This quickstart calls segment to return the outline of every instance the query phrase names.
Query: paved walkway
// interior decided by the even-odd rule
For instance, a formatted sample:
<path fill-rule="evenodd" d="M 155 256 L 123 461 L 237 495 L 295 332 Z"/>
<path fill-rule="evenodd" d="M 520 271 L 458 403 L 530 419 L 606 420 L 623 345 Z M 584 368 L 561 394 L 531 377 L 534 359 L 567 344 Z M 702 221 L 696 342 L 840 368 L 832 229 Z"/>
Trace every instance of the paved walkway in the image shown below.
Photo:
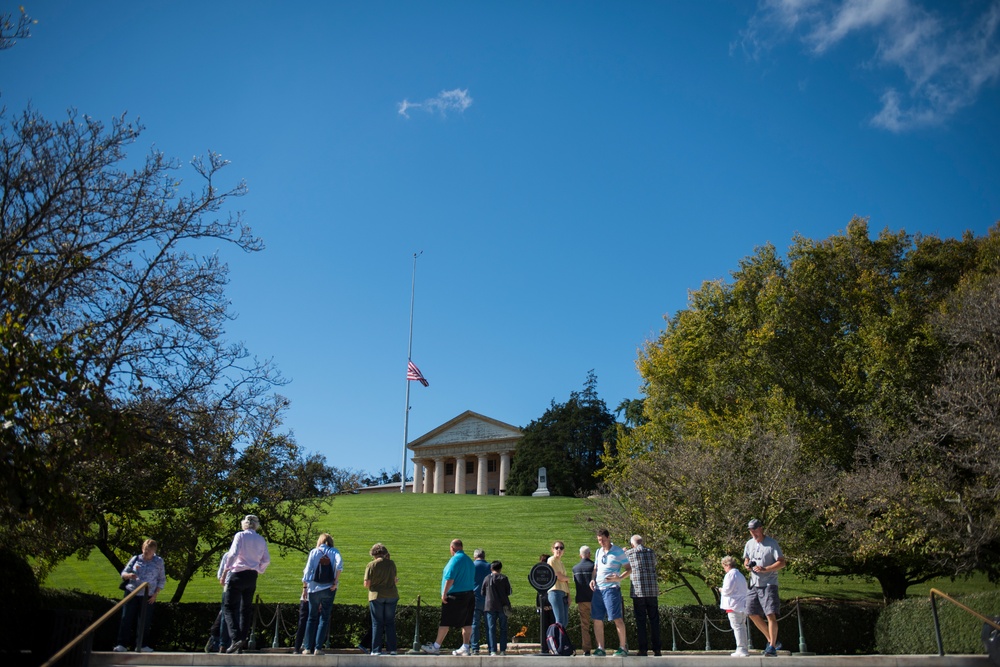
<path fill-rule="evenodd" d="M 355 651 L 330 652 L 322 656 L 303 656 L 280 650 L 235 655 L 195 653 L 123 653 L 95 652 L 91 654 L 90 667 L 310 667 L 372 667 L 376 665 L 407 665 L 414 667 L 637 667 L 666 667 L 993 667 L 986 655 L 820 656 L 795 654 L 783 651 L 779 658 L 764 658 L 759 651 L 747 658 L 731 658 L 728 652 L 665 652 L 662 657 L 586 657 L 582 655 L 563 657 L 524 652 L 495 657 L 484 655 L 464 657 L 402 653 L 396 656 L 372 656 Z"/>

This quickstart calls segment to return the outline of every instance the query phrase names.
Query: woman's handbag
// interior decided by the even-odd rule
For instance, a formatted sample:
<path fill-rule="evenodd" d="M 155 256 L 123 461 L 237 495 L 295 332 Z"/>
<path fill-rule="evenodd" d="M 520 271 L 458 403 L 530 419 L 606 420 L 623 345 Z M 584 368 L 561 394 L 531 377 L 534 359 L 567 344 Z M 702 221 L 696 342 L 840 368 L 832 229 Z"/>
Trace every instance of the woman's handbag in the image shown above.
<path fill-rule="evenodd" d="M 119 585 L 119 589 L 125 592 L 129 591 L 128 590 L 129 580 L 122 579 Z M 135 561 L 138 555 L 132 557 L 127 566 L 126 569 L 127 572 L 132 572 Z"/>

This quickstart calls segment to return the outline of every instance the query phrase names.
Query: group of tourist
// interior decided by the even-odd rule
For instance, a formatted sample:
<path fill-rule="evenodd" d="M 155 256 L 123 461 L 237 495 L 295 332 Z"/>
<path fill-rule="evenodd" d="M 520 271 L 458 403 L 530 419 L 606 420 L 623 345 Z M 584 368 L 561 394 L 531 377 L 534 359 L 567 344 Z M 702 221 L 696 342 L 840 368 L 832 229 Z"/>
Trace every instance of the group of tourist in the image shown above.
<path fill-rule="evenodd" d="M 606 656 L 604 623 L 613 622 L 620 642 L 614 656 L 629 656 L 623 613 L 622 581 L 629 579 L 640 656 L 662 655 L 655 553 L 643 543 L 642 535 L 632 535 L 628 550 L 612 543 L 608 529 L 601 529 L 595 534 L 599 547 L 594 555 L 586 544 L 579 549 L 580 560 L 569 571 L 563 561 L 565 542 L 554 541 L 550 556 L 541 558 L 552 568 L 552 585 L 545 593 L 555 623 L 566 629 L 569 616 L 570 581 L 574 581 L 584 655 Z M 472 559 L 465 553 L 462 539 L 453 539 L 441 581 L 441 615 L 436 640 L 420 647 L 427 654 L 438 654 L 450 628 L 461 628 L 462 645 L 451 653 L 457 656 L 478 655 L 484 627 L 489 655 L 506 655 L 511 586 L 498 559 L 488 563 L 484 550 L 475 548 Z M 720 607 L 726 611 L 738 645 L 734 657 L 749 656 L 746 618 L 750 618 L 767 640 L 764 656 L 774 657 L 782 646 L 777 640 L 779 603 L 777 573 L 787 563 L 776 540 L 765 534 L 762 522 L 753 518 L 748 525 L 751 536 L 743 550 L 743 564 L 750 574 L 749 586 L 732 555 L 720 560 L 725 573 L 720 591 Z M 257 532 L 261 524 L 256 516 L 247 514 L 219 566 L 218 579 L 223 589 L 222 604 L 205 650 L 240 654 L 248 645 L 257 577 L 267 569 L 270 559 L 266 541 Z M 302 579 L 299 620 L 294 650 L 305 655 L 322 655 L 329 633 L 332 608 L 343 569 L 343 559 L 330 534 L 322 533 L 307 558 Z M 363 583 L 368 592 L 371 622 L 370 643 L 364 647 L 373 655 L 396 655 L 395 613 L 399 598 L 397 569 L 384 543 L 372 545 Z M 147 540 L 122 571 L 123 586 L 128 593 L 146 584 L 124 607 L 115 651 L 127 651 L 135 636 L 143 605 L 147 605 L 142 636 L 147 637 L 156 595 L 165 587 L 165 569 L 154 540 Z M 144 642 L 140 651 L 153 651 Z"/>
<path fill-rule="evenodd" d="M 461 628 L 462 645 L 451 653 L 457 656 L 475 655 L 479 653 L 483 617 L 485 617 L 486 635 L 489 653 L 493 656 L 506 654 L 508 636 L 507 617 L 510 612 L 510 597 L 512 590 L 509 580 L 502 572 L 502 561 L 495 560 L 487 564 L 485 552 L 481 549 L 474 550 L 475 561 L 465 553 L 462 539 L 453 539 L 449 546 L 451 556 L 442 572 L 441 591 L 441 615 L 436 640 L 421 646 L 423 653 L 436 654 L 441 653 L 441 645 L 451 628 Z"/>

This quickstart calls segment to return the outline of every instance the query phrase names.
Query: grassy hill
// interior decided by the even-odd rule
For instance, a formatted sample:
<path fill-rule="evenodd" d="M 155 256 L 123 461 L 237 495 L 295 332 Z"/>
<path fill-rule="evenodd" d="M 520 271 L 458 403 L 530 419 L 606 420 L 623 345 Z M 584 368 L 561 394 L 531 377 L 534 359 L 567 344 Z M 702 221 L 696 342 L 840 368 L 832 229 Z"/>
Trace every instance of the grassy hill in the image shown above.
<path fill-rule="evenodd" d="M 368 594 L 362 585 L 364 567 L 370 560 L 368 552 L 374 542 L 384 542 L 397 563 L 401 604 L 414 604 L 418 595 L 432 604 L 439 594 L 442 569 L 449 556 L 449 543 L 455 537 L 462 539 L 470 557 L 474 548 L 484 548 L 489 560 L 500 559 L 512 583 L 514 605 L 534 605 L 534 593 L 527 582 L 527 573 L 556 538 L 565 541 L 567 566 L 576 563 L 579 545 L 588 544 L 596 551 L 595 530 L 601 526 L 587 515 L 586 501 L 574 498 L 548 498 L 414 494 L 386 494 L 339 496 L 328 503 L 326 521 L 319 524 L 320 530 L 330 532 L 344 558 L 345 566 L 337 603 L 366 603 Z M 75 589 L 118 598 L 118 575 L 96 550 L 89 561 L 72 558 L 57 567 L 42 585 L 50 588 Z M 788 554 L 792 565 L 781 574 L 782 597 L 823 597 L 847 599 L 881 599 L 880 590 L 876 582 L 859 579 L 808 582 L 794 571 L 794 554 Z M 272 564 L 259 580 L 257 592 L 264 602 L 296 601 L 300 592 L 305 553 L 291 553 L 283 557 L 272 547 Z M 942 580 L 910 588 L 911 595 L 925 596 L 931 586 L 953 593 L 998 589 L 982 577 L 954 582 Z M 221 591 L 216 579 L 210 577 L 191 580 L 182 601 L 218 601 Z M 696 601 L 686 589 L 675 589 L 661 596 L 661 604 L 692 604 Z M 629 537 L 609 525 L 613 542 L 624 545 Z M 161 544 L 160 555 L 169 560 L 170 544 Z M 711 602 L 711 593 L 703 587 L 699 592 L 704 602 Z M 170 580 L 164 593 L 168 600 L 174 588 Z M 733 546 L 732 553 L 740 554 L 742 543 Z M 233 517 L 234 532 L 240 517 Z"/>

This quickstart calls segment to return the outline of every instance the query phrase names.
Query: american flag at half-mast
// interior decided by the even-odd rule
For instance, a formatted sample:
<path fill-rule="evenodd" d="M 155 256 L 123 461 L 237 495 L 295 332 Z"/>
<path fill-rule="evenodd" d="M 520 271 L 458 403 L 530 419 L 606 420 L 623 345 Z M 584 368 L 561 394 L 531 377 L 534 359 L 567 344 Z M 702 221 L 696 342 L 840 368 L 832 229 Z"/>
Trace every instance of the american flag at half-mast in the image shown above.
<path fill-rule="evenodd" d="M 419 369 L 413 362 L 408 360 L 407 381 L 419 381 L 424 387 L 429 386 L 428 381 L 423 376 Z"/>

